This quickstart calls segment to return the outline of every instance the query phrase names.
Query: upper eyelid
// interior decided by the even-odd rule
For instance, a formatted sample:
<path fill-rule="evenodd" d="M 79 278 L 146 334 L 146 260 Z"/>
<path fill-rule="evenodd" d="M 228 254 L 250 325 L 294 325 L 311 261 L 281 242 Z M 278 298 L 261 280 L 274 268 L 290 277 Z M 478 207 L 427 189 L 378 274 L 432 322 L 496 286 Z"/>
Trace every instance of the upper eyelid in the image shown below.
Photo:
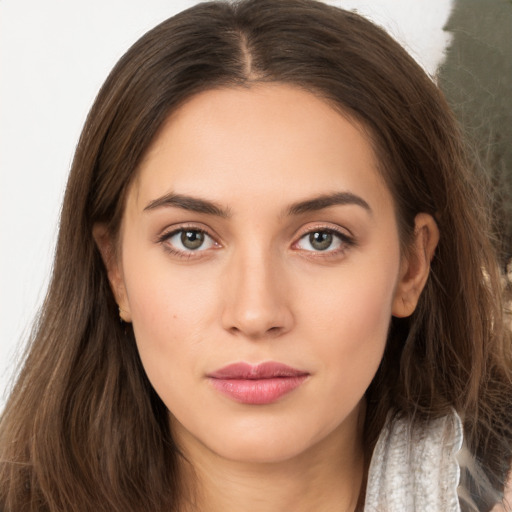
<path fill-rule="evenodd" d="M 355 242 L 352 236 L 350 236 L 340 231 L 332 229 L 317 229 L 315 230 L 307 231 L 295 240 L 292 245 L 294 246 L 298 244 L 302 240 L 313 233 L 318 232 L 328 232 L 339 238 L 340 241 L 345 244 L 354 244 Z"/>
<path fill-rule="evenodd" d="M 192 231 L 196 231 L 204 233 L 214 240 L 216 243 L 220 243 L 219 238 L 214 231 L 205 226 L 200 225 L 193 223 L 190 224 L 186 223 L 165 227 L 157 236 L 157 240 L 160 241 L 166 238 L 168 238 L 180 232 L 188 230 Z"/>
<path fill-rule="evenodd" d="M 304 227 L 302 227 L 297 231 L 295 236 L 297 240 L 304 236 L 316 231 L 328 231 L 340 235 L 340 236 L 353 239 L 355 235 L 348 228 L 328 223 L 324 223 L 320 222 L 315 224 Z"/>

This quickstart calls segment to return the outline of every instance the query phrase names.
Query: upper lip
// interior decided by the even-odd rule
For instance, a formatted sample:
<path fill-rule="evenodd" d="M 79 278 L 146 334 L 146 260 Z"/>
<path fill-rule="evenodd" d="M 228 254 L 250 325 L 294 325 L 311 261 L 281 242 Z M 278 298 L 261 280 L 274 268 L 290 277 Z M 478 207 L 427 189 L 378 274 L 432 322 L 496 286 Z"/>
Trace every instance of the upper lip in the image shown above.
<path fill-rule="evenodd" d="M 244 362 L 239 362 L 228 365 L 213 372 L 208 374 L 208 377 L 219 379 L 236 379 L 251 380 L 266 379 L 282 377 L 295 377 L 308 375 L 308 372 L 303 371 L 278 362 L 271 361 L 254 365 Z"/>

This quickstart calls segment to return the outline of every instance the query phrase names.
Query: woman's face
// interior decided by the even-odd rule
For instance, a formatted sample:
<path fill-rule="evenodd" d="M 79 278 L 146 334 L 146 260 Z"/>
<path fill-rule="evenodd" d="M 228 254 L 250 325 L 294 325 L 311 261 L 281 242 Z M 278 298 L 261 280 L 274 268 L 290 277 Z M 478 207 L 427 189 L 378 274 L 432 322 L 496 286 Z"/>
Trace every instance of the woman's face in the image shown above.
<path fill-rule="evenodd" d="M 169 409 L 172 430 L 182 447 L 200 447 L 228 459 L 259 461 L 286 460 L 325 440 L 354 436 L 361 400 L 381 361 L 391 317 L 398 305 L 404 266 L 401 260 L 393 200 L 378 171 L 373 150 L 360 128 L 310 93 L 288 86 L 275 84 L 207 91 L 194 97 L 171 116 L 144 159 L 129 192 L 121 230 L 119 261 L 109 273 L 124 319 L 132 322 L 141 360 L 153 387 Z"/>

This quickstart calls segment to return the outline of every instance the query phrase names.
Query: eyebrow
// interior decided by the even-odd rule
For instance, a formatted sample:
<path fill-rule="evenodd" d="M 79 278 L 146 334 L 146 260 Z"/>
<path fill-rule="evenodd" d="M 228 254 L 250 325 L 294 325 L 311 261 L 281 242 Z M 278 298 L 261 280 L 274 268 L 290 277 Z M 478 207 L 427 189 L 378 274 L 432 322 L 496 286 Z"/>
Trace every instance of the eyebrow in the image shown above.
<path fill-rule="evenodd" d="M 150 211 L 162 207 L 175 207 L 191 211 L 227 218 L 231 216 L 230 210 L 223 208 L 219 205 L 211 201 L 203 199 L 180 194 L 169 193 L 150 202 L 144 209 L 144 211 Z"/>
<path fill-rule="evenodd" d="M 144 209 L 144 211 L 150 211 L 162 207 L 175 207 L 190 211 L 226 218 L 232 217 L 230 209 L 222 207 L 216 203 L 209 200 L 204 199 L 181 194 L 169 193 L 150 202 Z M 343 205 L 356 205 L 361 207 L 371 214 L 372 210 L 368 203 L 362 198 L 350 192 L 336 192 L 338 193 L 325 194 L 292 204 L 286 212 L 288 216 L 295 216 L 310 212 L 321 210 L 332 206 Z"/>
<path fill-rule="evenodd" d="M 356 205 L 361 207 L 366 210 L 369 214 L 373 213 L 369 204 L 362 198 L 350 192 L 339 192 L 331 194 L 326 194 L 292 204 L 287 211 L 288 215 L 299 215 L 305 213 L 321 210 L 332 206 L 343 205 Z"/>

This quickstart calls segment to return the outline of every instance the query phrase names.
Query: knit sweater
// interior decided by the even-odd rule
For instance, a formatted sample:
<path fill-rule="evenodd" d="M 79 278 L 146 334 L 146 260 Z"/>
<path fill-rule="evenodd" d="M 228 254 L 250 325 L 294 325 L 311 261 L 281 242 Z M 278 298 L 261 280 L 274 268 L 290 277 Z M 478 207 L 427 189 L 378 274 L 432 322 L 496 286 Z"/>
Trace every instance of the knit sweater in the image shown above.
<path fill-rule="evenodd" d="M 408 420 L 401 418 L 388 420 L 377 442 L 370 464 L 364 512 L 460 512 L 458 489 L 460 477 L 460 468 L 457 455 L 463 444 L 463 429 L 460 417 L 453 411 L 453 414 L 433 421 L 426 427 L 412 427 Z"/>

